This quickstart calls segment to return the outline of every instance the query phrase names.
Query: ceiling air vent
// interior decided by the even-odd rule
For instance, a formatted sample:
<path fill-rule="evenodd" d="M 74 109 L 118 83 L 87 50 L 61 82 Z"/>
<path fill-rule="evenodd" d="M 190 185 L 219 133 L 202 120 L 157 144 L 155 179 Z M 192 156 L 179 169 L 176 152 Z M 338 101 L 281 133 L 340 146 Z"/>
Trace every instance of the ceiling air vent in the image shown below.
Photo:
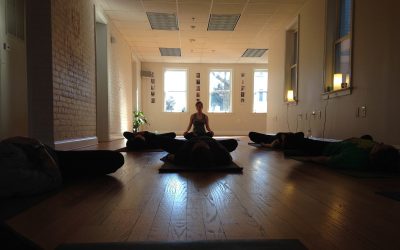
<path fill-rule="evenodd" d="M 242 57 L 260 57 L 264 55 L 264 53 L 268 50 L 266 49 L 245 49 L 247 50 L 243 53 Z"/>
<path fill-rule="evenodd" d="M 180 58 L 181 54 L 181 49 L 179 48 L 159 48 L 161 55 L 162 56 L 179 56 Z"/>
<path fill-rule="evenodd" d="M 209 18 L 209 21 L 207 30 L 212 31 L 233 31 L 240 17 L 240 14 L 227 15 L 219 14 L 211 14 Z"/>
<path fill-rule="evenodd" d="M 146 12 L 148 19 L 152 29 L 155 30 L 179 30 L 177 16 L 173 13 L 162 13 L 150 12 Z"/>

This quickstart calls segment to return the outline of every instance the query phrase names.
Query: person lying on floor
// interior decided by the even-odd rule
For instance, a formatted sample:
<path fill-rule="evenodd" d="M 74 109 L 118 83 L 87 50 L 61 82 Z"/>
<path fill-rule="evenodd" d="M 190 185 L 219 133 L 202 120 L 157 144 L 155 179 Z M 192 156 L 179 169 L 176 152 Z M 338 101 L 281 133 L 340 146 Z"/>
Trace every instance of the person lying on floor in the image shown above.
<path fill-rule="evenodd" d="M 261 133 L 255 132 L 249 132 L 249 139 L 255 143 L 260 144 L 262 147 L 278 149 L 293 149 L 298 147 L 298 142 L 305 137 L 303 132 L 292 133 L 288 132 L 280 132 L 275 135 L 269 135 Z"/>
<path fill-rule="evenodd" d="M 137 151 L 141 150 L 154 149 L 159 149 L 160 147 L 158 137 L 164 137 L 174 139 L 177 135 L 173 132 L 166 133 L 160 134 L 156 134 L 151 132 L 145 131 L 138 132 L 134 133 L 128 131 L 123 133 L 123 136 L 128 140 L 126 144 L 128 150 Z"/>
<path fill-rule="evenodd" d="M 299 148 L 295 150 L 284 150 L 285 156 L 291 157 L 298 160 L 304 161 L 308 161 L 326 165 L 334 168 L 355 169 L 372 169 L 386 171 L 398 171 L 399 161 L 399 153 L 397 149 L 390 145 L 380 143 L 373 141 L 371 136 L 367 135 L 358 138 L 350 138 L 342 141 L 334 142 L 315 140 L 304 138 L 299 142 Z"/>
<path fill-rule="evenodd" d="M 198 136 L 200 137 L 195 137 L 188 140 L 181 140 L 166 138 L 164 137 L 160 139 L 161 148 L 169 153 L 168 160 L 176 164 L 181 165 L 188 164 L 186 165 L 199 167 L 210 166 L 227 165 L 232 162 L 232 158 L 230 152 L 234 151 L 238 146 L 238 142 L 234 139 L 216 140 L 207 136 Z"/>
<path fill-rule="evenodd" d="M 0 198 L 6 197 L 38 194 L 58 188 L 62 185 L 63 179 L 69 179 L 79 177 L 88 177 L 105 175 L 114 172 L 124 164 L 124 158 L 121 153 L 107 150 L 69 151 L 62 151 L 54 150 L 35 139 L 23 137 L 11 137 L 0 142 Z"/>

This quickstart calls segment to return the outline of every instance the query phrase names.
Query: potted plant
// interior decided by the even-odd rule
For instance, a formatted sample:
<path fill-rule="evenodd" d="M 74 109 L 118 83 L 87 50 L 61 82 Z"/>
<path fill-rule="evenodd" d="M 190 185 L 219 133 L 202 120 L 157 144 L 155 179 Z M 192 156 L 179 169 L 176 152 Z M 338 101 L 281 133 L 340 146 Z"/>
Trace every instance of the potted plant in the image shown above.
<path fill-rule="evenodd" d="M 140 126 L 144 124 L 149 124 L 143 112 L 141 111 L 134 111 L 133 114 L 133 132 L 138 132 Z"/>

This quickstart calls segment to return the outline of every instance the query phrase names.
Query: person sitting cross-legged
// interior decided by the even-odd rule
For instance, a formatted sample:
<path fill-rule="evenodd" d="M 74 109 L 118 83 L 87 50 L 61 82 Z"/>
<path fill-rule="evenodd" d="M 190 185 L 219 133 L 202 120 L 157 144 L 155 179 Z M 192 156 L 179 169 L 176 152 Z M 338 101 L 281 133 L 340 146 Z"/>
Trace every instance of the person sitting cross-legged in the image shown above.
<path fill-rule="evenodd" d="M 214 133 L 211 129 L 209 125 L 209 119 L 207 115 L 203 113 L 203 104 L 200 100 L 195 104 L 197 112 L 191 115 L 188 127 L 187 128 L 183 135 L 188 140 L 194 137 L 200 136 L 204 136 L 213 137 Z M 192 126 L 193 124 L 193 131 L 189 132 Z"/>

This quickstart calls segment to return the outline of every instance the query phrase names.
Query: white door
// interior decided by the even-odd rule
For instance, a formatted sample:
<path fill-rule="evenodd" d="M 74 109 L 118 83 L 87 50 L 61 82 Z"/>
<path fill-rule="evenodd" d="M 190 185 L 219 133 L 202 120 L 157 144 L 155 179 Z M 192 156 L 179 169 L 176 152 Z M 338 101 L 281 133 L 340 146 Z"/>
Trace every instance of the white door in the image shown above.
<path fill-rule="evenodd" d="M 0 43 L 1 41 L 0 54 L 0 138 L 18 135 L 28 135 L 28 102 L 26 70 L 26 47 L 25 24 L 25 0 L 0 0 Z"/>

